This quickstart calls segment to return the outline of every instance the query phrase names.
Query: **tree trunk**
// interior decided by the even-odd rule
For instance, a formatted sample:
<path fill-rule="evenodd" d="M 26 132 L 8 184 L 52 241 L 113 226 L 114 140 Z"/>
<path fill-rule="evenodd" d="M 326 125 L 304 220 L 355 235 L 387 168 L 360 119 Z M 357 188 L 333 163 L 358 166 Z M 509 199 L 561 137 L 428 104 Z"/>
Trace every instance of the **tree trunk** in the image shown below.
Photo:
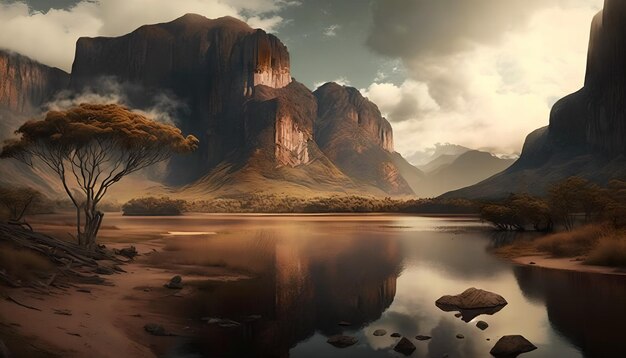
<path fill-rule="evenodd" d="M 97 235 L 101 226 L 104 214 L 96 209 L 95 205 L 91 205 L 90 207 L 85 206 L 85 220 L 84 225 L 81 232 L 79 228 L 79 245 L 89 250 L 95 250 L 97 247 L 96 238 L 97 240 Z"/>

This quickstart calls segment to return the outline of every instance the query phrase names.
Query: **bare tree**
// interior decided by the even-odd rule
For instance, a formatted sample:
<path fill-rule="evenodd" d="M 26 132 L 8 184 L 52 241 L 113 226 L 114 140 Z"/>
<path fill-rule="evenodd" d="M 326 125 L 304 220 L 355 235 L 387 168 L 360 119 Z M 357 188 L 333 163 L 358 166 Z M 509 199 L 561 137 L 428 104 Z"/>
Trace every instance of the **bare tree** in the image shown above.
<path fill-rule="evenodd" d="M 79 245 L 91 249 L 96 249 L 96 239 L 104 214 L 98 210 L 98 205 L 111 186 L 130 174 L 169 158 L 174 154 L 191 152 L 197 148 L 198 140 L 192 136 L 184 137 L 178 128 L 151 120 L 120 105 L 82 104 L 64 111 L 49 111 L 43 120 L 30 120 L 16 131 L 22 138 L 6 142 L 0 155 L 3 158 L 14 158 L 33 167 L 33 159 L 38 159 L 57 174 L 66 192 L 76 209 L 77 223 L 77 238 Z M 76 187 L 81 195 L 76 194 Z"/>

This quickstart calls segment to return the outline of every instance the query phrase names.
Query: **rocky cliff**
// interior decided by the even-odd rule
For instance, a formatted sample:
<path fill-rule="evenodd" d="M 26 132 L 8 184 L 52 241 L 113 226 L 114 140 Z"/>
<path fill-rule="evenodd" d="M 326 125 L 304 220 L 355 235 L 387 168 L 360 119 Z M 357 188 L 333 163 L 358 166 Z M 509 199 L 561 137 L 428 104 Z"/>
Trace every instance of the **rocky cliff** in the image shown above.
<path fill-rule="evenodd" d="M 75 60 L 72 69 L 71 87 L 77 90 L 93 86 L 102 77 L 109 77 L 118 82 L 141 86 L 144 90 L 132 105 L 139 107 L 151 100 L 147 96 L 165 91 L 171 93 L 183 103 L 188 110 L 177 113 L 178 124 L 184 132 L 190 132 L 200 139 L 200 148 L 194 155 L 174 161 L 169 181 L 174 184 L 187 184 L 205 174 L 234 152 L 246 147 L 242 109 L 245 101 L 254 94 L 255 87 L 261 85 L 273 88 L 282 88 L 291 83 L 289 56 L 286 48 L 276 37 L 261 30 L 254 30 L 242 21 L 229 17 L 212 20 L 199 15 L 189 14 L 168 23 L 143 26 L 128 35 L 115 38 L 80 38 L 77 43 Z M 293 151 L 304 146 L 305 136 L 290 136 L 286 133 L 284 145 Z"/>
<path fill-rule="evenodd" d="M 592 21 L 586 73 L 584 88 L 559 100 L 552 108 L 549 126 L 535 131 L 528 136 L 519 160 L 507 170 L 476 185 L 446 194 L 447 197 L 494 197 L 503 196 L 510 192 L 525 191 L 540 195 L 545 193 L 548 187 L 553 183 L 571 176 L 581 176 L 602 184 L 613 178 L 622 178 L 626 176 L 626 84 L 626 2 L 619 0 L 605 0 L 604 9 L 594 17 Z"/>
<path fill-rule="evenodd" d="M 48 67 L 30 59 L 24 56 L 9 52 L 0 50 L 0 109 L 18 113 L 27 113 L 38 107 L 46 101 L 51 99 L 54 94 L 67 87 L 69 80 L 69 75 L 60 69 Z"/>
<path fill-rule="evenodd" d="M 393 136 L 390 124 L 381 114 L 376 105 L 365 98 L 356 89 L 339 85 L 335 83 L 327 83 L 316 90 L 314 94 L 318 103 L 318 115 L 315 125 L 315 139 L 322 151 L 345 173 L 356 181 L 377 187 L 390 194 L 412 194 L 413 191 L 405 178 L 407 166 L 419 176 L 419 170 L 410 165 L 404 166 L 396 160 L 405 161 L 401 156 L 399 160 L 393 151 Z"/>

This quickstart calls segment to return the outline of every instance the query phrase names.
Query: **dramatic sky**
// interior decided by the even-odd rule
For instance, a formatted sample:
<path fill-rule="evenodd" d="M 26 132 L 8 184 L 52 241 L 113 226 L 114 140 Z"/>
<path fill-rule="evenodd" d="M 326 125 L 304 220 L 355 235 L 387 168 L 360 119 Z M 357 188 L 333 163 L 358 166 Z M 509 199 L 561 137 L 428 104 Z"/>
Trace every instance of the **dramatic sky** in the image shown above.
<path fill-rule="evenodd" d="M 438 143 L 451 143 L 507 154 L 519 152 L 527 133 L 548 123 L 549 110 L 555 101 L 582 86 L 591 17 L 602 8 L 602 0 L 178 0 L 49 0 L 29 0 L 24 2 L 0 0 L 0 48 L 7 48 L 69 71 L 73 57 L 75 41 L 80 36 L 114 36 L 124 34 L 143 24 L 168 21 L 191 11 L 211 18 L 226 15 L 236 16 L 279 36 L 291 51 L 293 77 L 312 88 L 328 80 L 356 87 L 377 104 L 393 125 L 397 150 L 406 155 L 427 151 Z"/>

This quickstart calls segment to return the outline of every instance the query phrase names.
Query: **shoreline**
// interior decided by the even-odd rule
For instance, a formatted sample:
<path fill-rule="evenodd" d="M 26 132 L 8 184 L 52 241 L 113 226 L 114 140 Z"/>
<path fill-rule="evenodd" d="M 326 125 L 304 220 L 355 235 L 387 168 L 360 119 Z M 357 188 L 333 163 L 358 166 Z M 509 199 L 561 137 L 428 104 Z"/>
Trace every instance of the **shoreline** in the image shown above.
<path fill-rule="evenodd" d="M 200 329 L 201 322 L 192 322 L 174 314 L 169 309 L 185 298 L 194 294 L 194 285 L 186 285 L 180 290 L 172 290 L 162 286 L 179 272 L 147 262 L 146 257 L 165 246 L 159 238 L 134 244 L 141 255 L 138 259 L 121 266 L 126 272 L 103 276 L 108 282 L 102 285 L 73 284 L 67 289 L 50 288 L 46 290 L 37 290 L 30 288 L 1 288 L 0 293 L 0 322 L 0 329 L 13 356 L 52 357 L 158 357 L 165 353 L 168 345 L 175 339 L 180 339 Z M 246 278 L 225 268 L 216 267 L 200 276 L 187 274 L 183 276 L 186 283 L 201 279 L 219 281 L 236 280 Z M 157 336 L 149 334 L 143 327 L 148 324 L 162 325 L 173 336 Z M 108 248 L 123 248 L 125 244 L 104 242 Z"/>
<path fill-rule="evenodd" d="M 513 257 L 503 257 L 502 255 L 496 254 L 498 256 L 506 259 L 515 264 L 522 266 L 536 267 L 546 269 L 577 272 L 597 274 L 621 276 L 626 276 L 626 269 L 606 266 L 588 265 L 584 264 L 583 261 L 573 258 L 556 258 L 549 255 L 540 253 L 538 254 L 532 254 Z"/>

